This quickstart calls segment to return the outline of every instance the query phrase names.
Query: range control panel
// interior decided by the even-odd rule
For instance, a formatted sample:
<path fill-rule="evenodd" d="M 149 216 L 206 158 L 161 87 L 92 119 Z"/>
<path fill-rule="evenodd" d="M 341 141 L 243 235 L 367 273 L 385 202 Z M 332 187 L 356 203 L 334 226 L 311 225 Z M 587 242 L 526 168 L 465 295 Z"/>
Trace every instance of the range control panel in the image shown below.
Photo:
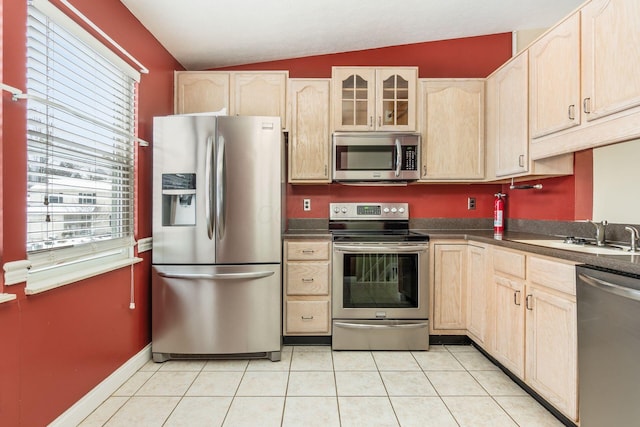
<path fill-rule="evenodd" d="M 408 203 L 330 203 L 329 220 L 395 220 L 409 220 L 409 208 Z"/>

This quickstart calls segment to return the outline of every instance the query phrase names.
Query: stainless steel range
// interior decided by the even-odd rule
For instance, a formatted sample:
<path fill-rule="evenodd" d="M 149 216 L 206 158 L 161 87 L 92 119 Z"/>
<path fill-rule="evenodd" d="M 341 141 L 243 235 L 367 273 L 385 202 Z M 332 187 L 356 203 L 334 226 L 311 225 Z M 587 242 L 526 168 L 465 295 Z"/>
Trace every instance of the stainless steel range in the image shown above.
<path fill-rule="evenodd" d="M 333 316 L 332 347 L 336 350 L 428 350 L 428 260 L 429 236 L 409 229 L 409 207 L 407 203 L 330 203 L 329 228 L 333 235 Z"/>

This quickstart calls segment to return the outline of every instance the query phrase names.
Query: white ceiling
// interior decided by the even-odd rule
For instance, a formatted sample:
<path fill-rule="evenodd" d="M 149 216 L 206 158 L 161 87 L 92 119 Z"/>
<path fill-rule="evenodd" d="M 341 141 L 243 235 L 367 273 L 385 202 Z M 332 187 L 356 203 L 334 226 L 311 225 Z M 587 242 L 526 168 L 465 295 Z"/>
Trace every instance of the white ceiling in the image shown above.
<path fill-rule="evenodd" d="M 189 71 L 252 63 L 413 43 L 550 27 L 580 5 L 584 0 L 223 0 L 120 0 L 176 59 Z"/>

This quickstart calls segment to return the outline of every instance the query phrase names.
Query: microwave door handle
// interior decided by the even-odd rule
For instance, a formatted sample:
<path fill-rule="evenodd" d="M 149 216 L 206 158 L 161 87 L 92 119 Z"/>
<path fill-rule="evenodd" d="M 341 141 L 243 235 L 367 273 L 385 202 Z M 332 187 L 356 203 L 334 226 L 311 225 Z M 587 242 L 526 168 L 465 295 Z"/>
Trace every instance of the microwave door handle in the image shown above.
<path fill-rule="evenodd" d="M 211 241 L 213 238 L 214 227 L 212 214 L 213 208 L 213 198 L 211 181 L 213 158 L 213 136 L 207 137 L 205 164 L 205 191 L 206 195 L 205 210 L 208 237 Z"/>
<path fill-rule="evenodd" d="M 215 220 L 218 240 L 222 240 L 225 232 L 225 198 L 226 194 L 225 169 L 225 143 L 223 135 L 219 135 L 218 140 L 216 166 L 216 211 Z"/>
<path fill-rule="evenodd" d="M 397 138 L 395 139 L 396 151 L 396 165 L 395 176 L 399 178 L 401 170 L 402 164 L 402 152 L 400 140 L 401 139 Z"/>

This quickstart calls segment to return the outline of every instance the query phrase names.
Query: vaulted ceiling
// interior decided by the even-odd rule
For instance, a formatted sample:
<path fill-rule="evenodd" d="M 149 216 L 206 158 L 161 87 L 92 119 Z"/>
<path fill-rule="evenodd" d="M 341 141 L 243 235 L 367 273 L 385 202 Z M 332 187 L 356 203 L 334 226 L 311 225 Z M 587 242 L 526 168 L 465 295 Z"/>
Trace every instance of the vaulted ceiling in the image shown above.
<path fill-rule="evenodd" d="M 176 59 L 189 71 L 252 63 L 405 44 L 550 27 L 580 5 L 584 0 L 301 0 L 120 0 Z"/>

